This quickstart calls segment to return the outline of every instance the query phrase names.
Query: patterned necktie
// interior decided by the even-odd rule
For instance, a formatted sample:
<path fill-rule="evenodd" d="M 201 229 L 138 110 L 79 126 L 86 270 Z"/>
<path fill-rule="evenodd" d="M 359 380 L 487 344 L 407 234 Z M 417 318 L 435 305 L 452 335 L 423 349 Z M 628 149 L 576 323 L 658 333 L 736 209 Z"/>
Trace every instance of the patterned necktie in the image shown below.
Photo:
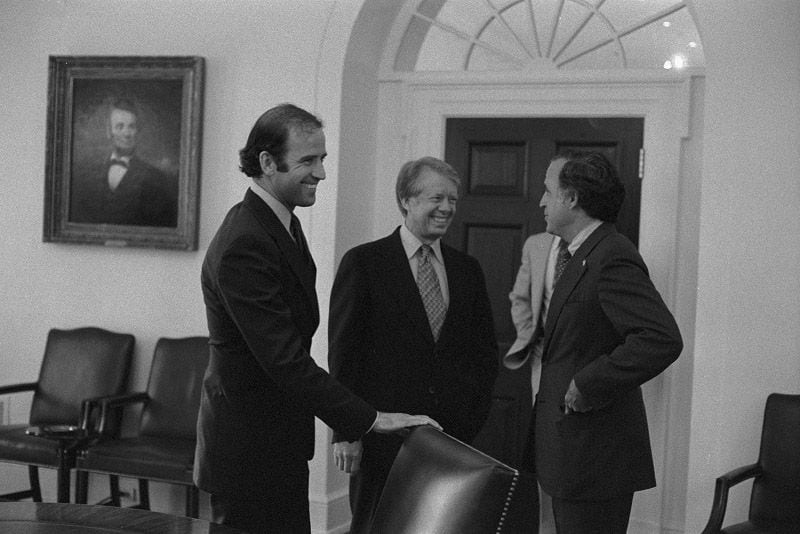
<path fill-rule="evenodd" d="M 446 315 L 446 309 L 439 283 L 438 277 L 434 269 L 431 258 L 432 250 L 429 245 L 422 245 L 418 250 L 418 263 L 417 282 L 419 290 L 430 324 L 434 339 L 437 340 Z"/>
<path fill-rule="evenodd" d="M 304 237 L 299 220 L 294 214 L 291 215 L 290 232 L 302 256 L 306 263 L 310 263 L 310 254 L 308 250 L 307 243 Z"/>
<path fill-rule="evenodd" d="M 554 287 L 563 273 L 569 261 L 572 257 L 568 249 L 569 243 L 562 239 L 559 245 L 557 255 L 553 283 Z"/>

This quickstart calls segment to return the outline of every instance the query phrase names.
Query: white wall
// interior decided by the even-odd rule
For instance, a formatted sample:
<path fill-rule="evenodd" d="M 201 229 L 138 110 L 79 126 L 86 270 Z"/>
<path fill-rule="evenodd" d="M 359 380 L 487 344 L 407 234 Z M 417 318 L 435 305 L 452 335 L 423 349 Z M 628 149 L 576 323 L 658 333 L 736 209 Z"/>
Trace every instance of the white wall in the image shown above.
<path fill-rule="evenodd" d="M 707 60 L 699 246 L 697 302 L 686 532 L 699 532 L 707 520 L 716 476 L 756 460 L 765 398 L 771 392 L 800 393 L 800 282 L 798 267 L 800 256 L 800 178 L 800 4 L 793 0 L 724 2 L 692 1 Z M 727 517 L 732 520 L 745 518 L 750 486 L 733 491 Z"/>

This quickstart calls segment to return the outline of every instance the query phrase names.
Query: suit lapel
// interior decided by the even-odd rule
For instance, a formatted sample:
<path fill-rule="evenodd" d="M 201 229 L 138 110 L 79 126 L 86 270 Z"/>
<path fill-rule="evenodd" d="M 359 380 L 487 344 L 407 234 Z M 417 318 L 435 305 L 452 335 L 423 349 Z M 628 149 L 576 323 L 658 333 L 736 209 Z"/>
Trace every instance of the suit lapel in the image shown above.
<path fill-rule="evenodd" d="M 581 279 L 587 268 L 588 258 L 595 247 L 608 235 L 615 230 L 611 223 L 603 223 L 588 237 L 575 253 L 567 265 L 560 279 L 553 292 L 548 311 L 544 334 L 543 355 L 547 357 L 551 337 L 560 314 L 566 301 Z"/>
<path fill-rule="evenodd" d="M 315 290 L 316 268 L 312 259 L 310 263 L 305 261 L 299 249 L 270 207 L 254 193 L 248 189 L 245 196 L 244 203 L 255 215 L 266 231 L 273 239 L 286 260 L 288 264 L 299 280 L 313 311 L 315 322 L 319 321 L 319 312 L 317 296 Z"/>
<path fill-rule="evenodd" d="M 432 345 L 434 341 L 433 336 L 416 281 L 414 280 L 400 235 L 399 228 L 384 240 L 385 245 L 381 250 L 383 257 L 383 270 L 385 274 L 385 281 L 388 292 L 392 294 L 396 302 L 409 304 L 398 307 L 408 316 L 416 331 L 424 333 L 422 334 Z"/>

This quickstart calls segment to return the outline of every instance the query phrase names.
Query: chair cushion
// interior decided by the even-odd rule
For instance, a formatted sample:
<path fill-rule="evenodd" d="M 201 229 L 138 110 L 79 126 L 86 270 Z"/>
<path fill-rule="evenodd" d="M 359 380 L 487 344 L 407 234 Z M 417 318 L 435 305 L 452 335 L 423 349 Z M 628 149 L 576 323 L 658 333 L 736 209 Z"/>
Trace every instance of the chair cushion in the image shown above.
<path fill-rule="evenodd" d="M 87 398 L 120 394 L 125 388 L 134 345 L 134 337 L 129 334 L 121 334 L 93 327 L 68 330 L 53 329 L 49 331 L 37 387 L 32 400 L 30 415 L 30 425 L 62 424 L 77 424 L 81 416 L 81 402 Z"/>
<path fill-rule="evenodd" d="M 405 440 L 392 466 L 372 523 L 372 532 L 399 534 L 417 534 L 424 532 L 442 534 L 537 533 L 539 520 L 537 502 L 533 492 L 538 491 L 534 480 L 530 475 L 518 471 L 431 427 L 416 427 Z"/>
<path fill-rule="evenodd" d="M 0 457 L 4 462 L 8 462 L 49 467 L 58 467 L 58 445 L 57 441 L 35 436 L 29 436 L 25 432 L 29 425 L 18 425 L 0 425 Z"/>
<path fill-rule="evenodd" d="M 147 390 L 150 400 L 144 407 L 141 415 L 140 434 L 164 438 L 195 439 L 203 376 L 207 366 L 209 356 L 208 337 L 198 337 L 176 338 L 159 338 L 152 361 L 149 381 Z"/>
<path fill-rule="evenodd" d="M 192 476 L 195 448 L 195 440 L 170 439 L 144 436 L 136 438 L 124 438 L 97 444 L 90 447 L 77 459 L 76 469 L 140 478 L 144 478 L 188 485 L 193 484 Z"/>

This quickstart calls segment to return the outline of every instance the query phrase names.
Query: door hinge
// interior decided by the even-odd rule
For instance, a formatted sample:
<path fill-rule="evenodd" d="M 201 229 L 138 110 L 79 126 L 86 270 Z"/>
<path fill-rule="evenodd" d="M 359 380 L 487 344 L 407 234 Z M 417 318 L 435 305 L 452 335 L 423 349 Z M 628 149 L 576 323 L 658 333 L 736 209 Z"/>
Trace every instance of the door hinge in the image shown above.
<path fill-rule="evenodd" d="M 639 153 L 639 159 L 638 176 L 640 180 L 642 180 L 644 176 L 644 168 L 645 150 L 644 148 L 640 148 Z"/>

